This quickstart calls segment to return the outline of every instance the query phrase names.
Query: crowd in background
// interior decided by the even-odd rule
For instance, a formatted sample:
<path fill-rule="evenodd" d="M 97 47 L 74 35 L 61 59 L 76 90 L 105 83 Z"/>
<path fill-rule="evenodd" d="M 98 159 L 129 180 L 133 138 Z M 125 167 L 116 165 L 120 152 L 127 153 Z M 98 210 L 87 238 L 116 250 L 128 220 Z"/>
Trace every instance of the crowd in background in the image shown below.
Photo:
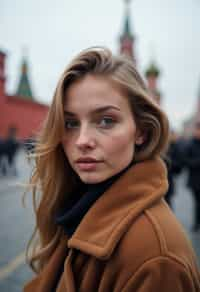
<path fill-rule="evenodd" d="M 195 123 L 193 132 L 190 138 L 184 138 L 178 137 L 176 133 L 172 130 L 171 132 L 168 150 L 166 157 L 166 163 L 168 167 L 168 172 L 169 188 L 165 198 L 169 205 L 173 208 L 172 204 L 172 200 L 176 192 L 176 180 L 177 176 L 181 174 L 183 170 L 187 172 L 186 186 L 189 188 L 194 202 L 194 219 L 192 228 L 194 232 L 200 231 L 200 123 L 199 121 Z"/>
<path fill-rule="evenodd" d="M 31 138 L 23 141 L 18 139 L 17 138 L 17 130 L 15 127 L 11 127 L 8 131 L 6 138 L 0 138 L 0 178 L 3 177 L 9 177 L 16 176 L 18 175 L 16 163 L 16 157 L 19 150 L 23 148 L 26 152 L 29 152 L 33 150 L 34 146 L 34 139 Z"/>
<path fill-rule="evenodd" d="M 186 186 L 190 189 L 191 193 L 194 203 L 194 217 L 192 230 L 195 232 L 200 231 L 200 121 L 194 125 L 194 129 L 192 134 L 190 138 L 184 138 L 177 135 L 177 133 L 172 130 L 171 131 L 168 150 L 164 159 L 166 163 L 168 171 L 169 188 L 165 198 L 170 207 L 173 209 L 173 198 L 176 194 L 176 178 L 185 170 L 187 174 Z M 4 139 L 0 139 L 0 178 L 3 177 L 17 176 L 17 171 L 15 159 L 17 152 L 23 147 L 28 153 L 34 149 L 34 139 L 30 138 L 31 139 L 25 141 L 21 141 L 17 140 L 16 136 L 17 132 L 15 127 L 9 129 L 7 137 Z"/>
<path fill-rule="evenodd" d="M 16 128 L 12 127 L 11 127 L 8 132 L 7 137 L 4 139 L 0 138 L 0 176 L 17 176 L 17 171 L 15 162 L 15 158 L 18 151 L 21 145 L 21 143 L 17 140 L 16 135 L 17 131 Z"/>

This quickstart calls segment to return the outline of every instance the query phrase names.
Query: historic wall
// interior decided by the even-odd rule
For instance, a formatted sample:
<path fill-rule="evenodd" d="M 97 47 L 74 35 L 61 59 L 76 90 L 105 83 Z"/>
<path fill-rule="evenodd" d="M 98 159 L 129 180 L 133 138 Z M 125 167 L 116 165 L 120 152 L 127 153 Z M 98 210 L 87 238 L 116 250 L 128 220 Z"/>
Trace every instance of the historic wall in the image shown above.
<path fill-rule="evenodd" d="M 34 102 L 35 101 L 24 100 L 16 96 L 8 96 L 4 99 L 5 103 L 1 103 L 0 112 L 0 137 L 4 137 L 7 135 L 9 127 L 15 127 L 17 130 L 17 137 L 20 139 L 26 139 L 30 137 L 35 134 L 38 130 L 43 120 L 44 120 L 48 110 L 48 106 Z"/>

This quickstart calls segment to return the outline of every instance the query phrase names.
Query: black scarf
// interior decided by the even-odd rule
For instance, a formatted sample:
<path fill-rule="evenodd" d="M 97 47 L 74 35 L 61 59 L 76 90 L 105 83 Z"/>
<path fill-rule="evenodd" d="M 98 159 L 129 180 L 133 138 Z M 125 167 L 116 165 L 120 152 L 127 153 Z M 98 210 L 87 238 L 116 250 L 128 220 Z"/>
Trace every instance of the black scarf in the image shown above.
<path fill-rule="evenodd" d="M 94 184 L 87 184 L 83 185 L 82 192 L 78 192 L 78 193 L 73 195 L 63 210 L 56 216 L 55 220 L 56 224 L 61 225 L 68 236 L 69 237 L 71 237 L 74 232 L 84 216 L 87 212 L 92 206 L 99 197 L 118 179 L 133 163 L 132 161 L 128 166 L 117 174 L 106 180 L 100 183 Z"/>

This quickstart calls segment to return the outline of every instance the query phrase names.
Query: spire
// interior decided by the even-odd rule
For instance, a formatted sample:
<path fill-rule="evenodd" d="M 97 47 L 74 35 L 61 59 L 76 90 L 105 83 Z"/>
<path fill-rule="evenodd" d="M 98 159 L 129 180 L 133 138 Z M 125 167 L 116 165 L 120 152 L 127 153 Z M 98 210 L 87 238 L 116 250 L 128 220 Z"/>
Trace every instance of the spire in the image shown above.
<path fill-rule="evenodd" d="M 132 0 L 124 0 L 125 2 L 125 16 L 124 23 L 123 32 L 120 38 L 120 53 L 128 56 L 135 60 L 133 43 L 135 38 L 131 30 L 130 13 L 130 1 Z"/>
<path fill-rule="evenodd" d="M 124 29 L 123 36 L 126 36 L 132 39 L 133 39 L 133 36 L 131 32 L 130 19 L 130 15 L 129 11 L 130 9 L 129 4 L 130 0 L 125 0 L 126 6 L 125 16 Z"/>
<path fill-rule="evenodd" d="M 33 100 L 34 99 L 33 96 L 29 79 L 28 72 L 28 65 L 27 61 L 25 57 L 24 56 L 22 61 L 21 68 L 21 75 L 19 81 L 18 87 L 17 88 L 16 95 L 24 98 L 29 100 Z"/>

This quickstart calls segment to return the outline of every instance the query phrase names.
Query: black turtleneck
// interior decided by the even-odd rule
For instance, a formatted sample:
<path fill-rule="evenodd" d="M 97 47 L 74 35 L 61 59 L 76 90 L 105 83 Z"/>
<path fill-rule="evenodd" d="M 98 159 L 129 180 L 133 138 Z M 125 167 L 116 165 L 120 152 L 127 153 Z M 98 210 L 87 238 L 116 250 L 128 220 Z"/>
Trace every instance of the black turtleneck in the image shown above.
<path fill-rule="evenodd" d="M 133 163 L 132 161 L 127 167 L 117 174 L 106 180 L 100 183 L 94 184 L 86 184 L 82 187 L 84 191 L 82 193 L 74 194 L 69 201 L 62 212 L 55 217 L 56 224 L 61 225 L 68 236 L 70 238 L 78 226 L 84 216 L 87 212 L 92 206 L 99 197 L 118 179 Z"/>

